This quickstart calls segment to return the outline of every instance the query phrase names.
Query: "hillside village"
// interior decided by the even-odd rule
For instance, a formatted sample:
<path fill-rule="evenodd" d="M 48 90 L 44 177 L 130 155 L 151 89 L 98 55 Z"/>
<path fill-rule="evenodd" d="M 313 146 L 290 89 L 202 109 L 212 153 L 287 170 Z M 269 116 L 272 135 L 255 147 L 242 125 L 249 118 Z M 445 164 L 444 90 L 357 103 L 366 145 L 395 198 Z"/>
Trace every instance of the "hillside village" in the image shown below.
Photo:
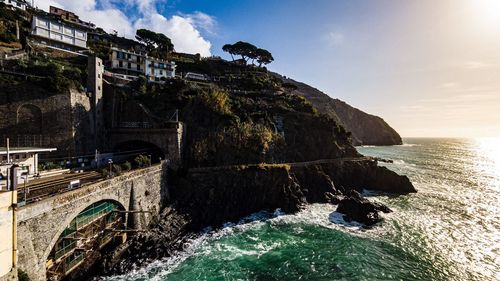
<path fill-rule="evenodd" d="M 414 190 L 409 181 L 379 167 L 373 159 L 362 157 L 351 144 L 352 138 L 328 103 L 332 100 L 317 90 L 267 70 L 266 65 L 274 61 L 271 52 L 243 41 L 221 46 L 232 60 L 176 52 L 174 42 L 164 34 L 144 29 L 138 29 L 134 40 L 110 33 L 72 12 L 50 6 L 47 13 L 21 0 L 0 0 L 0 143 L 0 220 L 0 231 L 11 239 L 0 246 L 0 280 L 17 280 L 6 276 L 18 276 L 20 280 L 81 280 L 82 276 L 100 273 L 115 266 L 125 252 L 127 239 L 158 225 L 158 217 L 163 215 L 168 238 L 150 243 L 160 243 L 162 251 L 128 251 L 129 258 L 144 254 L 161 257 L 169 253 L 168 246 L 187 233 L 235 219 L 263 209 L 278 208 L 294 212 L 307 202 L 332 202 L 334 193 L 348 192 L 354 186 L 370 186 L 396 190 L 401 183 L 407 193 Z M 350 122 L 360 124 L 351 117 L 366 119 L 373 130 L 388 127 L 382 120 L 344 106 L 339 112 Z M 101 263 L 117 247 L 121 249 L 110 264 Z M 131 249 L 147 246 L 139 239 L 131 242 Z M 356 175 L 360 173 L 365 174 L 361 182 Z M 250 190 L 254 198 L 246 201 Z M 171 208 L 172 212 L 160 213 Z"/>

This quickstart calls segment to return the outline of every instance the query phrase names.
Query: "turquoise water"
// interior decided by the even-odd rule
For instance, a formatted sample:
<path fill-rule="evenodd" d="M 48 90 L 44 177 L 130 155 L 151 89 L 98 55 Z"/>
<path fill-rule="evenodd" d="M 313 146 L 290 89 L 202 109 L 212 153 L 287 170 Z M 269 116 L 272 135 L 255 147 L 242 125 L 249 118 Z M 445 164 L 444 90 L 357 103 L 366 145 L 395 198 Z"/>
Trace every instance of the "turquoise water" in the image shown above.
<path fill-rule="evenodd" d="M 208 230 L 186 246 L 186 250 L 174 257 L 158 261 L 134 270 L 123 276 L 113 276 L 111 280 L 354 280 L 500 280 L 500 139 L 471 140 L 459 139 L 405 139 L 405 145 L 386 147 L 360 147 L 359 151 L 364 154 L 394 160 L 394 164 L 385 164 L 392 170 L 409 176 L 420 193 L 397 197 L 365 192 L 369 196 L 388 205 L 395 211 L 385 216 L 385 221 L 373 229 L 365 230 L 358 225 L 345 223 L 335 211 L 336 206 L 319 204 L 311 205 L 296 215 L 286 215 L 279 213 L 258 213 L 237 224 L 229 224 L 217 231 Z"/>

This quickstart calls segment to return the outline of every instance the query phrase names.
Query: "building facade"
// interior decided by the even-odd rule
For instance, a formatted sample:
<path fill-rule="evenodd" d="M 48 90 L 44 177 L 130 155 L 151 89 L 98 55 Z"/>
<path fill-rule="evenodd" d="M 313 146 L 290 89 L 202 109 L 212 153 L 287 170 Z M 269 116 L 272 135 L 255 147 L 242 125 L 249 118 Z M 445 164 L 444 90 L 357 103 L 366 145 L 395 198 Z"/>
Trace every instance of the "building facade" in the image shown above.
<path fill-rule="evenodd" d="M 145 74 L 149 81 L 160 81 L 164 80 L 168 78 L 175 78 L 175 62 L 172 62 L 151 57 L 145 57 Z"/>
<path fill-rule="evenodd" d="M 50 14 L 55 15 L 66 21 L 73 22 L 71 23 L 77 24 L 85 28 L 91 29 L 95 29 L 96 28 L 95 24 L 91 23 L 92 22 L 87 22 L 80 20 L 79 16 L 75 14 L 74 13 L 60 8 L 52 6 L 49 8 Z"/>
<path fill-rule="evenodd" d="M 27 4 L 25 1 L 21 0 L 0 0 L 0 3 L 2 3 L 9 6 L 19 9 L 26 11 Z"/>
<path fill-rule="evenodd" d="M 145 60 L 146 56 L 142 53 L 137 53 L 134 51 L 127 50 L 115 47 L 111 47 L 110 62 L 110 68 L 116 71 L 126 74 L 131 75 L 135 75 L 137 76 L 145 73 Z"/>
<path fill-rule="evenodd" d="M 67 24 L 59 20 L 49 17 L 43 17 L 38 15 L 33 17 L 31 35 L 38 39 L 39 43 L 46 45 L 63 49 L 76 50 L 82 50 L 87 48 L 87 33 L 83 28 L 79 28 L 74 25 Z"/>
<path fill-rule="evenodd" d="M 102 59 L 94 55 L 89 55 L 88 60 L 87 71 L 88 75 L 87 82 L 87 93 L 90 93 L 91 97 L 90 99 L 92 115 L 91 116 L 93 124 L 92 128 L 92 132 L 94 139 L 94 145 L 95 149 L 101 149 L 100 144 L 104 143 L 104 116 L 103 93 L 103 83 L 104 67 Z"/>
<path fill-rule="evenodd" d="M 176 63 L 148 56 L 143 52 L 137 52 L 116 47 L 111 47 L 110 62 L 110 67 L 113 71 L 129 75 L 145 75 L 149 81 L 161 81 L 166 79 L 175 77 L 175 64 Z"/>
<path fill-rule="evenodd" d="M 17 232 L 14 209 L 14 207 L 17 203 L 17 191 L 5 190 L 0 190 L 0 232 L 2 235 L 2 241 L 0 244 L 0 281 L 17 280 L 17 271 L 16 267 L 17 259 L 17 253 L 16 249 L 17 239 Z"/>

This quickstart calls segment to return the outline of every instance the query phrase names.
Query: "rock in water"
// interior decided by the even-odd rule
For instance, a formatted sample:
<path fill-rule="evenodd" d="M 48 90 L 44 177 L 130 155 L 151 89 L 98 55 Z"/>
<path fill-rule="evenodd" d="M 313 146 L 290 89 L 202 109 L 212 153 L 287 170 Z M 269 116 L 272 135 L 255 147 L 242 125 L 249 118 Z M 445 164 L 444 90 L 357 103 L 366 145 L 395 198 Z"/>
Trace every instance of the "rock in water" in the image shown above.
<path fill-rule="evenodd" d="M 380 203 L 375 203 L 371 202 L 367 199 L 362 197 L 358 192 L 353 190 L 349 194 L 349 195 L 340 201 L 336 211 L 343 214 L 346 221 L 356 221 L 365 224 L 366 226 L 370 226 L 375 224 L 381 221 L 382 219 L 379 214 L 379 210 L 385 213 L 391 212 L 391 210 L 386 206 Z"/>

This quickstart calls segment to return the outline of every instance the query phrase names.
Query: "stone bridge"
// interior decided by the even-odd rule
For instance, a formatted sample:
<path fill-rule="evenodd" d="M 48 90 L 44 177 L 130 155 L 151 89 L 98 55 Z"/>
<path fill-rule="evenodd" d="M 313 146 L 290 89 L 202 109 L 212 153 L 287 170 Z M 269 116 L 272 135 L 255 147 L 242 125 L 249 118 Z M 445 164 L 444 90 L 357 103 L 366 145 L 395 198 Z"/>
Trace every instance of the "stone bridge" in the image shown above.
<path fill-rule="evenodd" d="M 49 255 L 53 250 L 56 243 L 60 243 L 63 231 L 67 230 L 76 217 L 89 207 L 98 202 L 114 202 L 113 204 L 120 205 L 120 210 L 124 210 L 124 225 L 133 223 L 134 228 L 143 229 L 147 227 L 150 222 L 156 218 L 159 213 L 162 202 L 167 196 L 166 179 L 166 162 L 144 169 L 129 172 L 117 177 L 85 186 L 75 190 L 50 197 L 44 200 L 21 207 L 17 213 L 18 225 L 18 246 L 19 268 L 28 274 L 31 280 L 46 280 Z"/>
<path fill-rule="evenodd" d="M 168 159 L 173 166 L 178 166 L 181 162 L 181 157 L 183 133 L 183 123 L 177 122 L 172 124 L 167 128 L 157 129 L 159 128 L 114 128 L 110 134 L 109 145 L 115 152 L 120 146 L 127 145 L 135 145 L 138 149 L 143 144 L 155 146 L 160 152 L 157 154 L 164 159 Z"/>

